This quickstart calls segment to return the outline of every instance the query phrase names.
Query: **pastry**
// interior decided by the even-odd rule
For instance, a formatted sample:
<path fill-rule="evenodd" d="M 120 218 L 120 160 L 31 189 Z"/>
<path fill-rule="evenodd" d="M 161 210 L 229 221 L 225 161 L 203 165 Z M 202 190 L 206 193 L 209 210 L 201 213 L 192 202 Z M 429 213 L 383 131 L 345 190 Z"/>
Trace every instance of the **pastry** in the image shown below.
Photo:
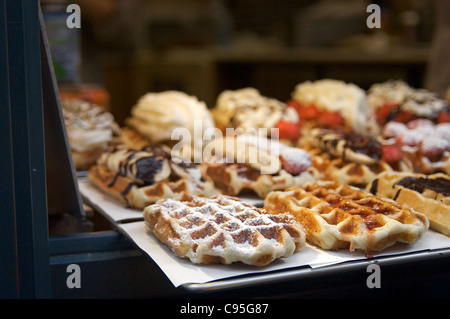
<path fill-rule="evenodd" d="M 386 82 L 373 84 L 369 89 L 367 95 L 369 107 L 375 111 L 377 123 L 382 127 L 392 121 L 405 123 L 418 118 L 430 120 L 435 123 L 442 123 L 450 121 L 450 112 L 448 104 L 445 100 L 438 97 L 435 93 L 425 89 L 416 89 L 411 87 L 403 81 L 399 80 L 391 80 Z"/>
<path fill-rule="evenodd" d="M 415 119 L 406 124 L 398 122 L 389 122 L 384 127 L 380 139 L 382 144 L 387 145 L 395 146 L 401 149 L 405 156 L 412 164 L 413 168 L 413 172 L 430 174 L 437 172 L 443 172 L 450 175 L 450 123 L 444 123 L 436 124 L 427 119 Z"/>
<path fill-rule="evenodd" d="M 404 208 L 392 201 L 374 196 L 352 187 L 334 182 L 324 182 L 320 183 L 309 183 L 302 187 L 294 187 L 285 191 L 271 192 L 265 199 L 265 209 L 270 213 L 279 213 L 290 212 L 302 225 L 306 233 L 306 240 L 324 249 L 349 248 L 350 251 L 357 250 L 365 251 L 369 255 L 373 252 L 382 250 L 398 242 L 412 243 L 418 240 L 429 227 L 429 220 L 423 215 L 408 208 Z"/>
<path fill-rule="evenodd" d="M 156 204 L 148 206 L 143 212 L 146 226 L 151 233 L 162 242 L 167 245 L 181 258 L 187 258 L 197 264 L 219 263 L 226 264 L 237 262 L 258 266 L 264 266 L 278 258 L 290 256 L 305 243 L 305 235 L 299 224 L 290 216 L 286 214 L 274 215 L 266 214 L 264 210 L 244 203 L 236 198 L 220 195 L 210 198 L 199 197 L 183 193 L 176 198 L 159 200 Z"/>
<path fill-rule="evenodd" d="M 125 126 L 120 129 L 119 135 L 121 143 L 122 144 L 131 149 L 136 150 L 140 150 L 151 144 L 148 143 L 150 143 L 148 139 L 134 129 L 130 127 Z M 163 146 L 166 144 L 160 144 Z M 152 145 L 156 145 L 158 144 L 154 144 Z"/>
<path fill-rule="evenodd" d="M 365 91 L 353 84 L 333 79 L 325 79 L 312 82 L 308 81 L 298 84 L 293 91 L 291 100 L 287 103 L 297 109 L 302 125 L 308 128 L 313 127 L 335 127 L 346 128 L 359 134 L 366 135 L 374 135 L 378 134 L 378 126 L 375 120 L 375 115 L 372 109 L 368 107 Z"/>
<path fill-rule="evenodd" d="M 102 154 L 95 165 L 90 168 L 88 175 L 90 181 L 102 191 L 118 199 L 129 207 L 141 209 L 161 198 L 169 198 L 180 192 L 187 192 L 198 195 L 210 196 L 216 192 L 212 184 L 203 180 L 199 171 L 194 164 L 172 157 L 169 151 L 161 147 L 149 146 L 139 152 L 125 147 L 118 147 Z"/>
<path fill-rule="evenodd" d="M 153 92 L 147 93 L 141 97 L 131 111 L 131 116 L 125 120 L 126 125 L 148 140 L 149 145 L 161 144 L 162 143 L 172 146 L 178 142 L 183 143 L 186 149 L 184 155 L 189 159 L 193 159 L 197 153 L 201 154 L 203 145 L 203 135 L 206 130 L 215 128 L 214 122 L 212 116 L 207 108 L 206 104 L 195 97 L 179 91 L 164 91 L 162 92 Z"/>
<path fill-rule="evenodd" d="M 371 183 L 367 186 L 366 191 L 370 192 L 375 195 L 391 199 L 402 205 L 408 205 L 417 211 L 426 215 L 430 222 L 430 228 L 440 232 L 450 237 L 450 177 L 446 174 L 438 173 L 430 175 L 392 172 L 386 172 L 381 174 Z"/>
<path fill-rule="evenodd" d="M 394 170 L 403 171 L 412 171 L 412 164 L 404 158 L 404 154 L 399 150 L 390 146 L 384 146 L 375 139 L 371 137 L 364 137 L 354 132 L 337 129 L 313 128 L 301 141 L 302 147 L 310 153 L 312 160 L 312 165 L 316 171 L 316 175 L 320 176 L 324 180 L 328 180 L 359 187 L 364 187 L 371 181 L 381 172 Z"/>
<path fill-rule="evenodd" d="M 61 105 L 68 139 L 75 168 L 78 170 L 86 170 L 95 163 L 97 159 L 108 147 L 114 140 L 114 136 L 118 134 L 119 128 L 117 124 L 114 120 L 113 115 L 101 107 L 82 100 L 74 99 L 63 99 Z"/>
<path fill-rule="evenodd" d="M 301 185 L 306 181 L 316 179 L 310 172 L 311 162 L 309 154 L 301 149 L 288 146 L 271 139 L 245 134 L 235 136 L 217 137 L 205 146 L 204 159 L 200 167 L 203 177 L 212 180 L 215 185 L 223 194 L 236 196 L 248 192 L 256 193 L 260 198 L 264 198 L 270 191 L 284 189 L 288 187 Z"/>
<path fill-rule="evenodd" d="M 215 107 L 211 110 L 217 127 L 226 133 L 226 129 L 235 129 L 237 133 L 255 134 L 259 135 L 259 130 L 263 129 L 266 137 L 274 137 L 291 141 L 295 141 L 301 136 L 301 130 L 298 116 L 296 110 L 289 107 L 284 103 L 273 98 L 266 97 L 260 94 L 260 92 L 254 88 L 249 87 L 237 90 L 228 90 L 224 91 L 218 96 Z"/>

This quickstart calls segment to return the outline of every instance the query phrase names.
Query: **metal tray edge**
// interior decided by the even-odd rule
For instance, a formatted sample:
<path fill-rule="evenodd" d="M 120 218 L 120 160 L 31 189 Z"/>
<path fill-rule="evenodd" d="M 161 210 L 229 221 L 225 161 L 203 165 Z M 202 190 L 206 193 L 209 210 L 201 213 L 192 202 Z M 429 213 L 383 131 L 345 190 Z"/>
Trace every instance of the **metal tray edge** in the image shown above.
<path fill-rule="evenodd" d="M 375 263 L 381 266 L 399 264 L 406 262 L 428 260 L 450 256 L 450 248 L 442 248 L 444 249 L 429 250 L 389 256 L 383 256 L 361 260 L 349 261 L 337 264 L 315 268 L 308 267 L 297 268 L 266 273 L 258 275 L 252 275 L 235 278 L 231 278 L 203 283 L 196 283 L 184 284 L 179 287 L 191 293 L 206 293 L 231 289 L 242 288 L 273 283 L 279 283 L 285 281 L 306 278 L 311 278 L 316 276 L 333 274 L 346 271 L 350 271 L 367 268 L 368 265 Z"/>

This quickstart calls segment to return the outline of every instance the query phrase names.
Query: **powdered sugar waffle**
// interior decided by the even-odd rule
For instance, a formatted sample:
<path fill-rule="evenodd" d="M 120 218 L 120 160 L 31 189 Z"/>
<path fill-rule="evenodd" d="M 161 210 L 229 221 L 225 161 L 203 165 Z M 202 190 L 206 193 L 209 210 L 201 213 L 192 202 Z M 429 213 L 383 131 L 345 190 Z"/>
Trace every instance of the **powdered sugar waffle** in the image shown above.
<path fill-rule="evenodd" d="M 245 134 L 236 136 L 226 136 L 222 138 L 217 138 L 205 146 L 205 152 L 206 156 L 200 167 L 205 178 L 211 179 L 215 185 L 223 194 L 236 196 L 246 192 L 253 192 L 263 199 L 271 190 L 282 190 L 292 186 L 299 186 L 307 181 L 316 180 L 311 170 L 311 162 L 310 155 L 302 149 L 287 146 L 270 139 Z"/>
<path fill-rule="evenodd" d="M 156 204 L 148 206 L 144 211 L 144 215 L 146 226 L 154 236 L 167 245 L 180 257 L 189 259 L 194 263 L 208 264 L 213 263 L 229 264 L 235 262 L 242 262 L 249 265 L 264 266 L 278 258 L 290 256 L 305 243 L 305 235 L 299 224 L 289 214 L 272 215 L 266 214 L 264 210 L 242 202 L 237 198 L 221 195 L 210 198 L 198 197 L 183 192 L 175 198 L 159 200 Z"/>

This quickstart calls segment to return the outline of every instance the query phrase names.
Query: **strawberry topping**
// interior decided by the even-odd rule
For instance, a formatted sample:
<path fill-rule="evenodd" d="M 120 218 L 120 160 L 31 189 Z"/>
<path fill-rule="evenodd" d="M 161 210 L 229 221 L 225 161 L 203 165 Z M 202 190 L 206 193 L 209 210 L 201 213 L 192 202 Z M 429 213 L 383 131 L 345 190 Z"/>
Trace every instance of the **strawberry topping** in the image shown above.
<path fill-rule="evenodd" d="M 443 138 L 436 136 L 431 135 L 424 138 L 421 142 L 419 146 L 419 150 L 420 154 L 424 155 L 432 161 L 438 161 L 442 155 L 445 151 L 450 149 L 450 142 Z"/>
<path fill-rule="evenodd" d="M 386 124 L 388 122 L 389 118 L 394 110 L 398 107 L 398 103 L 388 103 L 376 110 L 375 114 L 377 123 L 382 126 Z"/>
<path fill-rule="evenodd" d="M 441 111 L 438 116 L 438 123 L 450 123 L 450 111 Z"/>
<path fill-rule="evenodd" d="M 382 159 L 386 162 L 390 163 L 399 161 L 404 157 L 404 153 L 402 152 L 400 148 L 394 145 L 383 145 L 382 148 Z"/>
<path fill-rule="evenodd" d="M 312 120 L 318 118 L 320 114 L 319 110 L 313 105 L 307 105 L 297 110 L 299 116 L 301 120 Z"/>
<path fill-rule="evenodd" d="M 399 111 L 394 119 L 394 121 L 404 123 L 406 123 L 415 119 L 415 115 L 413 113 L 406 111 L 401 111 L 403 110 Z"/>
<path fill-rule="evenodd" d="M 309 153 L 301 149 L 297 148 L 287 148 L 283 149 L 279 157 L 280 159 L 282 168 L 288 172 L 293 175 L 297 175 L 307 170 L 311 165 L 311 159 Z"/>
<path fill-rule="evenodd" d="M 327 111 L 323 111 L 320 116 L 320 120 L 319 118 L 320 123 L 324 126 L 340 126 L 344 124 L 344 120 L 342 116 L 339 113 Z"/>
<path fill-rule="evenodd" d="M 284 138 L 293 141 L 297 140 L 301 135 L 301 128 L 299 123 L 290 122 L 281 120 L 276 124 L 274 128 L 278 129 L 278 137 L 280 138 Z"/>

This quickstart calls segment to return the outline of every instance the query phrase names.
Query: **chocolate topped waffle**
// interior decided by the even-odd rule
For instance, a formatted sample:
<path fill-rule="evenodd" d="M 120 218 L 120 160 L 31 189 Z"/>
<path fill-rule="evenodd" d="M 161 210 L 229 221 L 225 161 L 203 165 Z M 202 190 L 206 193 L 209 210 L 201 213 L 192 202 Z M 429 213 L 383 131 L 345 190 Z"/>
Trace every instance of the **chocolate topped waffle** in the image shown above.
<path fill-rule="evenodd" d="M 200 172 L 194 164 L 185 162 L 179 158 L 175 160 L 168 151 L 161 147 L 149 146 L 140 151 L 132 150 L 126 147 L 119 147 L 102 154 L 95 165 L 89 170 L 88 175 L 91 182 L 104 192 L 118 199 L 130 207 L 141 209 L 161 198 L 169 198 L 180 192 L 187 192 L 199 195 L 212 195 L 215 191 L 212 183 L 204 181 L 201 177 Z"/>
<path fill-rule="evenodd" d="M 339 129 L 332 129 L 314 128 L 309 133 L 305 139 L 307 145 L 318 148 L 335 157 L 342 158 L 349 161 L 368 165 L 373 164 L 381 160 L 382 154 L 381 144 L 371 137 L 365 137 L 352 131 L 346 131 Z"/>
<path fill-rule="evenodd" d="M 386 172 L 378 175 L 374 181 L 367 186 L 366 190 L 375 195 L 391 199 L 402 205 L 408 205 L 417 211 L 426 215 L 430 222 L 430 228 L 446 235 L 450 237 L 450 177 L 442 173 L 438 173 L 430 175 L 405 173 Z"/>
<path fill-rule="evenodd" d="M 350 131 L 346 131 L 339 129 L 332 129 L 314 128 L 305 135 L 301 142 L 301 146 L 310 153 L 315 172 L 321 179 L 335 181 L 344 184 L 360 187 L 364 187 L 375 178 L 375 176 L 381 172 L 388 171 L 412 171 L 412 164 L 407 160 L 395 148 L 383 145 L 371 137 L 365 137 Z"/>
<path fill-rule="evenodd" d="M 144 214 L 146 226 L 160 241 L 166 244 L 180 257 L 189 259 L 194 263 L 208 264 L 213 263 L 229 264 L 235 262 L 242 262 L 249 265 L 264 266 L 278 258 L 290 256 L 305 243 L 305 236 L 301 227 L 292 216 L 286 214 L 274 215 L 266 214 L 264 210 L 244 203 L 236 198 L 220 195 L 210 198 L 204 198 L 183 193 L 173 199 L 163 199 L 145 209 Z"/>
<path fill-rule="evenodd" d="M 320 184 L 316 183 L 309 183 L 302 188 L 296 187 L 283 191 L 272 192 L 265 198 L 265 208 L 270 213 L 282 213 L 289 212 L 301 223 L 305 230 L 308 241 L 324 249 L 350 248 L 350 251 L 362 250 L 368 253 L 382 250 L 398 242 L 412 243 L 419 239 L 428 228 L 429 224 L 428 219 L 423 215 L 407 208 L 403 208 L 394 202 L 382 199 L 349 186 L 333 182 L 325 182 Z"/>

